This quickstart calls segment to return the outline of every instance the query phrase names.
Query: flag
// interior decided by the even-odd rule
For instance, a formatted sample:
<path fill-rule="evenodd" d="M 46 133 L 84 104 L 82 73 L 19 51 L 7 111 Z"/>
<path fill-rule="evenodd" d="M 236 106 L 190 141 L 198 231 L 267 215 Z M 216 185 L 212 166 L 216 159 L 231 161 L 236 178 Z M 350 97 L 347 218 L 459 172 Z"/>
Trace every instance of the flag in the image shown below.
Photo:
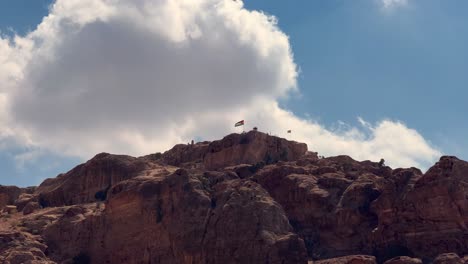
<path fill-rule="evenodd" d="M 235 122 L 235 127 L 242 126 L 244 125 L 244 120 L 242 120 L 240 121 L 236 123 Z"/>
<path fill-rule="evenodd" d="M 291 133 L 291 130 L 287 130 L 287 133 Z"/>

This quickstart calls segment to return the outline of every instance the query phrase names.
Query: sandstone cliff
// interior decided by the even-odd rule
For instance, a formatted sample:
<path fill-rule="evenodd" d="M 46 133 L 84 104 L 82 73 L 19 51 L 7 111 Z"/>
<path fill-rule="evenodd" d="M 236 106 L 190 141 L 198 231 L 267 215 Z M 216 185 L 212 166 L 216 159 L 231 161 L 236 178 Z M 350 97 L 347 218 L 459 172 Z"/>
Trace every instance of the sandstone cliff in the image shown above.
<path fill-rule="evenodd" d="M 463 263 L 468 253 L 468 163 L 455 157 L 445 156 L 424 174 L 416 168 L 392 169 L 376 162 L 366 161 L 358 162 L 347 156 L 332 157 L 319 159 L 316 153 L 307 152 L 307 145 L 253 131 L 248 133 L 230 135 L 219 141 L 179 145 L 164 153 L 136 158 L 122 155 L 100 154 L 69 172 L 44 181 L 38 188 L 0 187 L 0 206 L 4 209 L 0 221 L 0 262 L 5 263 L 309 263 Z"/>

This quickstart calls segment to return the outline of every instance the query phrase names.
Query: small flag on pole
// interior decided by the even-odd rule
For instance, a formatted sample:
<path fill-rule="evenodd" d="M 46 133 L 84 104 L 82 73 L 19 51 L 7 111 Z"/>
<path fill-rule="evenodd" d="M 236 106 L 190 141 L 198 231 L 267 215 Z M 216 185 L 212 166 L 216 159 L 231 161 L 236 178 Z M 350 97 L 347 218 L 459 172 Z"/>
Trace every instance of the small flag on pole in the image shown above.
<path fill-rule="evenodd" d="M 244 120 L 242 120 L 240 121 L 236 123 L 235 122 L 235 127 L 242 126 L 244 125 Z"/>
<path fill-rule="evenodd" d="M 291 130 L 287 130 L 287 133 L 291 133 Z"/>

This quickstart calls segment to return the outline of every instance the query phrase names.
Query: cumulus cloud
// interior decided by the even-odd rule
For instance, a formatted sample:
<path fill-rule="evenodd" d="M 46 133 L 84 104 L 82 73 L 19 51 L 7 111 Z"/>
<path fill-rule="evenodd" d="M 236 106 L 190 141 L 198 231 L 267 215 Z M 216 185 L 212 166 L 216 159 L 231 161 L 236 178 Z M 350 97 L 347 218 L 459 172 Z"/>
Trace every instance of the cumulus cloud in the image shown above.
<path fill-rule="evenodd" d="M 4 87 L 0 91 L 0 100 L 4 100 L 0 121 L 3 130 L 15 135 L 30 145 L 85 158 L 102 151 L 140 155 L 167 149 L 176 143 L 187 142 L 196 137 L 207 139 L 219 138 L 232 130 L 233 123 L 243 118 L 267 131 L 278 132 L 294 129 L 294 139 L 309 143 L 311 149 L 326 155 L 349 154 L 358 159 L 379 159 L 384 156 L 394 166 L 422 165 L 433 160 L 439 154 L 421 135 L 399 122 L 386 121 L 337 131 L 328 129 L 313 121 L 301 119 L 277 105 L 277 100 L 297 90 L 297 72 L 288 38 L 277 26 L 275 18 L 259 12 L 246 10 L 241 1 L 218 0 L 57 0 L 38 28 L 26 36 L 0 40 L 0 84 Z M 19 160 L 32 155 L 22 155 Z"/>
<path fill-rule="evenodd" d="M 311 119 L 303 119 L 296 116 L 291 112 L 281 108 L 276 101 L 260 99 L 250 105 L 231 113 L 235 116 L 247 116 L 246 124 L 247 128 L 258 126 L 259 130 L 308 144 L 310 151 L 318 151 L 320 155 L 329 156 L 347 154 L 358 160 L 371 160 L 378 161 L 384 157 L 387 164 L 394 167 L 405 167 L 416 166 L 422 168 L 427 168 L 442 154 L 436 149 L 415 130 L 398 121 L 385 120 L 372 124 L 359 117 L 359 127 L 343 123 L 332 130 Z M 222 130 L 217 129 L 218 126 L 227 127 L 232 126 L 234 120 L 226 117 L 225 113 L 211 113 L 196 120 L 200 125 L 189 132 L 192 134 L 203 133 L 210 138 L 217 138 L 222 136 Z M 206 131 L 211 131 L 211 134 L 206 134 Z M 292 130 L 291 135 L 286 132 Z"/>

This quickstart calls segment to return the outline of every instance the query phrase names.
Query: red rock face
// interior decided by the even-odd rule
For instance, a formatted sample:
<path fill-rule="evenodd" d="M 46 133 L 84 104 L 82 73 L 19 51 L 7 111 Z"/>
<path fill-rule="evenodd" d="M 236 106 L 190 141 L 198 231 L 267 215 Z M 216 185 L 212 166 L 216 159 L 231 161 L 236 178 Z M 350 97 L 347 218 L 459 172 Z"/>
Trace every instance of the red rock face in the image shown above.
<path fill-rule="evenodd" d="M 274 163 L 278 161 L 292 161 L 304 156 L 307 151 L 307 145 L 303 143 L 292 142 L 281 138 L 270 136 L 260 132 L 252 131 L 245 134 L 232 134 L 218 141 L 214 141 L 209 145 L 208 150 L 203 160 L 206 169 L 210 170 L 217 169 L 240 164 L 256 164 L 262 162 L 266 164 Z"/>
<path fill-rule="evenodd" d="M 401 181 L 407 178 L 407 183 L 401 187 L 396 184 L 390 184 L 390 188 L 372 205 L 379 219 L 379 226 L 373 233 L 372 239 L 379 251 L 385 251 L 389 244 L 398 249 L 427 260 L 432 259 L 441 253 L 454 251 L 465 255 L 468 251 L 468 231 L 467 227 L 468 221 L 468 185 L 466 181 L 468 174 L 468 163 L 452 157 L 442 157 L 440 161 L 423 176 L 397 174 L 396 178 Z"/>
<path fill-rule="evenodd" d="M 257 181 L 283 206 L 294 229 L 305 241 L 309 256 L 316 259 L 329 258 L 346 255 L 363 253 L 370 254 L 372 250 L 368 245 L 366 236 L 376 227 L 378 221 L 376 215 L 369 211 L 370 205 L 380 194 L 380 188 L 377 183 L 380 176 L 365 172 L 353 181 L 352 178 L 358 177 L 354 173 L 359 173 L 365 166 L 349 159 L 343 160 L 333 158 L 323 160 L 305 167 L 297 166 L 293 164 L 287 165 L 275 165 L 266 167 L 257 173 L 253 178 Z M 371 166 L 367 170 L 377 169 Z"/>
<path fill-rule="evenodd" d="M 161 161 L 168 165 L 179 166 L 183 166 L 184 163 L 201 163 L 204 157 L 208 150 L 209 144 L 211 142 L 203 142 L 195 144 L 180 144 L 175 146 L 170 150 L 163 153 L 161 157 Z"/>
<path fill-rule="evenodd" d="M 317 153 L 307 152 L 307 146 L 257 132 L 230 135 L 219 141 L 177 146 L 163 154 L 155 154 L 139 158 L 106 154 L 101 154 L 67 173 L 45 181 L 36 189 L 0 188 L 4 204 L 14 204 L 20 213 L 0 214 L 0 238 L 8 242 L 0 243 L 0 260 L 6 263 L 20 263 L 34 260 L 38 263 L 305 263 L 419 263 L 462 263 L 468 254 L 468 163 L 453 157 L 445 156 L 424 174 L 414 168 L 393 170 L 379 163 L 368 161 L 359 162 L 345 156 L 318 159 Z"/>
<path fill-rule="evenodd" d="M 78 166 L 66 174 L 62 174 L 55 178 L 46 180 L 39 186 L 35 192 L 41 206 L 59 206 L 93 202 L 97 200 L 104 200 L 108 189 L 113 185 L 121 181 L 135 177 L 152 166 L 149 162 L 128 156 L 114 155 L 103 153 L 96 156 L 86 163 Z"/>
<path fill-rule="evenodd" d="M 267 260 L 271 263 L 306 263 L 307 259 L 303 242 L 297 235 L 293 234 L 287 218 L 279 205 L 256 183 L 244 180 L 231 180 L 223 181 L 211 186 L 209 178 L 214 175 L 197 176 L 191 175 L 186 171 L 180 170 L 170 176 L 156 177 L 139 177 L 119 183 L 111 189 L 108 203 L 97 208 L 78 206 L 70 208 L 60 219 L 45 229 L 44 236 L 49 248 L 51 258 L 59 262 L 68 260 L 81 254 L 85 254 L 95 263 L 258 263 Z"/>
<path fill-rule="evenodd" d="M 24 232 L 0 232 L 0 263 L 11 264 L 36 263 L 39 264 L 49 264 L 56 263 L 51 261 L 46 257 L 45 252 L 47 246 L 39 241 L 37 238 L 28 233 Z"/>

